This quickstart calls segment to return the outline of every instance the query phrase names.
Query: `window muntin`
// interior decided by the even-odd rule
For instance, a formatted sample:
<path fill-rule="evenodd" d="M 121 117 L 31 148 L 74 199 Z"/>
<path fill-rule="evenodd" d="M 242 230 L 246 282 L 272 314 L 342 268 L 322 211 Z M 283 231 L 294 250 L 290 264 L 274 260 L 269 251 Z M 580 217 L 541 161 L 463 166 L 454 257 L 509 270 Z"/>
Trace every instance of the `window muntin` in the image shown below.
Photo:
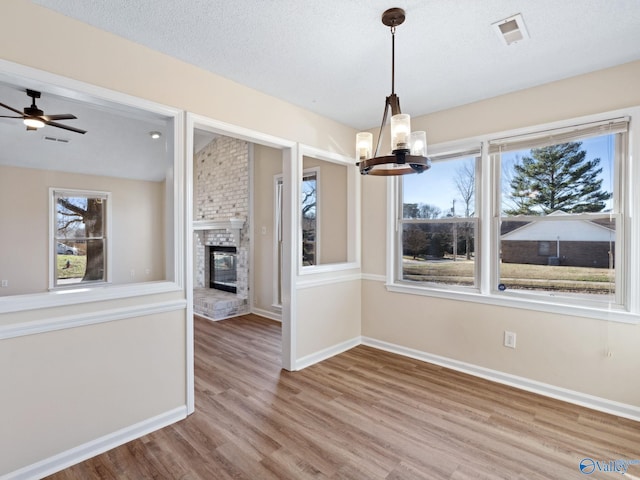
<path fill-rule="evenodd" d="M 52 189 L 53 216 L 52 223 L 54 229 L 51 266 L 53 272 L 51 288 L 58 288 L 90 283 L 102 283 L 108 280 L 107 250 L 110 197 L 108 192 L 89 192 L 73 190 L 60 190 Z"/>
<path fill-rule="evenodd" d="M 399 259 L 398 277 L 400 281 L 413 283 L 452 285 L 477 288 L 478 282 L 476 254 L 478 222 L 476 199 L 477 194 L 479 151 L 474 155 L 450 155 L 432 159 L 432 168 L 424 174 L 401 177 L 400 201 L 402 206 L 400 214 L 398 231 Z"/>
<path fill-rule="evenodd" d="M 623 248 L 618 182 L 616 178 L 626 134 L 626 123 L 621 123 L 610 133 L 611 126 L 595 129 L 587 127 L 574 133 L 565 132 L 559 140 L 550 135 L 505 144 L 493 149 L 492 161 L 500 167 L 500 215 L 497 229 L 494 233 L 498 241 L 499 255 L 496 264 L 496 283 L 491 289 L 501 294 L 516 292 L 520 295 L 545 295 L 557 302 L 573 302 L 579 299 L 590 302 L 604 302 L 621 306 L 624 302 L 621 270 L 624 263 L 616 260 Z"/>

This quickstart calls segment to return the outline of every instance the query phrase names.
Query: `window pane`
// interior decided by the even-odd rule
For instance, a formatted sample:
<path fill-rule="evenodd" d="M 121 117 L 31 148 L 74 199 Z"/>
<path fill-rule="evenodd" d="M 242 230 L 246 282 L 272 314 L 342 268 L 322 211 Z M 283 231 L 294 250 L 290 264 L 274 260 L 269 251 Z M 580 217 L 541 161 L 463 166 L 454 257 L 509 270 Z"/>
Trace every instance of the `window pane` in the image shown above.
<path fill-rule="evenodd" d="M 443 161 L 434 161 L 431 169 L 422 174 L 402 176 L 403 217 L 408 219 L 415 218 L 444 218 L 454 216 L 469 217 L 475 215 L 475 164 L 476 160 L 472 157 Z"/>
<path fill-rule="evenodd" d="M 302 185 L 302 262 L 303 266 L 316 265 L 317 225 L 317 175 L 314 173 L 304 175 Z"/>
<path fill-rule="evenodd" d="M 563 296 L 578 296 L 607 302 L 616 289 L 615 256 L 616 232 L 614 194 L 614 170 L 616 147 L 616 133 L 535 148 L 501 153 L 502 224 L 500 228 L 500 256 L 499 289 L 546 293 Z M 527 216 L 521 220 L 516 220 L 516 216 Z"/>
<path fill-rule="evenodd" d="M 613 185 L 615 145 L 615 134 L 537 148 L 506 152 L 501 154 L 502 182 L 502 216 L 525 215 L 547 215 L 554 212 L 577 213 L 611 211 L 613 207 Z"/>
<path fill-rule="evenodd" d="M 477 158 L 473 157 L 464 157 L 437 161 L 434 161 L 431 169 L 423 174 L 402 177 L 402 227 L 400 243 L 402 250 L 402 280 L 406 281 L 469 286 L 476 286 L 475 241 L 475 233 L 477 224 L 475 203 L 476 169 Z"/>
<path fill-rule="evenodd" d="M 553 219 L 546 217 L 536 221 L 503 221 L 501 225 L 500 236 L 501 259 L 499 283 L 502 285 L 501 289 L 532 290 L 547 292 L 560 292 L 564 295 L 607 295 L 615 293 L 615 250 L 616 228 L 615 219 L 601 218 L 593 220 L 583 219 L 572 219 L 570 215 L 558 220 L 556 214 Z"/>
<path fill-rule="evenodd" d="M 404 224 L 402 234 L 402 281 L 428 282 L 455 285 L 475 286 L 475 260 L 474 249 L 476 225 L 475 221 L 463 222 L 444 222 L 409 224 Z"/>
<path fill-rule="evenodd" d="M 56 286 L 60 286 L 85 282 L 105 281 L 105 233 L 104 228 L 105 222 L 106 198 L 99 196 L 66 196 L 62 194 L 56 194 L 56 248 L 55 252 Z"/>

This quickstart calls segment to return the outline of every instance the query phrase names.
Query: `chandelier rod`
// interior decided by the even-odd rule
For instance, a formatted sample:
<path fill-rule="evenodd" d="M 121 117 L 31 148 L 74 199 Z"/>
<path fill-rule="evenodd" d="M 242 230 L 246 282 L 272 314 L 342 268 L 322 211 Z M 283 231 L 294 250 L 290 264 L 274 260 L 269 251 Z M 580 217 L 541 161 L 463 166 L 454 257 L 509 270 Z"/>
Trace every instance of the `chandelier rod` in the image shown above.
<path fill-rule="evenodd" d="M 392 44 L 392 84 L 391 82 L 392 90 L 392 95 L 395 95 L 395 30 L 396 30 L 395 26 L 391 26 Z"/>

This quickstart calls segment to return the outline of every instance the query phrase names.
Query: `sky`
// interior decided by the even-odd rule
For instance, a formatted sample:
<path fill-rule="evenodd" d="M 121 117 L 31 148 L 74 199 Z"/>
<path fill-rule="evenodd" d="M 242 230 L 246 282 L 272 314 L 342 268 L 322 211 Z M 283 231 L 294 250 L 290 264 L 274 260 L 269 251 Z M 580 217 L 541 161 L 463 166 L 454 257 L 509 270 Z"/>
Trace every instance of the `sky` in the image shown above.
<path fill-rule="evenodd" d="M 406 175 L 402 177 L 404 196 L 404 203 L 423 203 L 437 206 L 444 212 L 450 213 L 455 199 L 455 215 L 464 215 L 464 204 L 455 184 L 456 173 L 466 164 L 473 162 L 473 157 L 459 159 L 437 162 L 433 162 L 431 169 L 421 174 Z M 581 149 L 588 151 L 585 159 L 590 160 L 596 158 L 601 158 L 600 166 L 603 170 L 600 176 L 603 180 L 602 189 L 613 192 L 613 157 L 615 150 L 613 143 L 615 135 L 605 135 L 581 140 L 582 144 Z M 521 150 L 503 153 L 503 162 L 513 161 L 518 155 L 522 157 L 530 154 L 530 150 Z M 611 208 L 610 200 L 606 208 Z"/>

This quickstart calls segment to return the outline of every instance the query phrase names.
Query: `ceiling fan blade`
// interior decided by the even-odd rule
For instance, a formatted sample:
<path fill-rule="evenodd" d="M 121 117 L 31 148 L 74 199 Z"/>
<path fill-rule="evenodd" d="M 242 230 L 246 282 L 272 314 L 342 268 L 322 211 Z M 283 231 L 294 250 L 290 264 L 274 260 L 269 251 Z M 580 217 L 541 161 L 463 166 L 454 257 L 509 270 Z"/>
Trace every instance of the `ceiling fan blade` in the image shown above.
<path fill-rule="evenodd" d="M 22 118 L 24 117 L 24 113 L 9 106 L 2 103 L 0 103 L 0 107 L 1 106 L 22 116 L 18 118 Z"/>
<path fill-rule="evenodd" d="M 55 115 L 42 115 L 41 118 L 46 122 L 60 120 L 76 119 L 78 118 L 74 115 L 70 114 L 59 114 Z"/>
<path fill-rule="evenodd" d="M 63 129 L 82 134 L 86 134 L 86 131 L 65 125 L 54 122 L 48 121 L 44 123 L 48 124 L 47 125 Z"/>
<path fill-rule="evenodd" d="M 0 115 L 0 118 L 10 118 L 21 119 L 25 117 L 21 116 L 10 116 Z"/>

